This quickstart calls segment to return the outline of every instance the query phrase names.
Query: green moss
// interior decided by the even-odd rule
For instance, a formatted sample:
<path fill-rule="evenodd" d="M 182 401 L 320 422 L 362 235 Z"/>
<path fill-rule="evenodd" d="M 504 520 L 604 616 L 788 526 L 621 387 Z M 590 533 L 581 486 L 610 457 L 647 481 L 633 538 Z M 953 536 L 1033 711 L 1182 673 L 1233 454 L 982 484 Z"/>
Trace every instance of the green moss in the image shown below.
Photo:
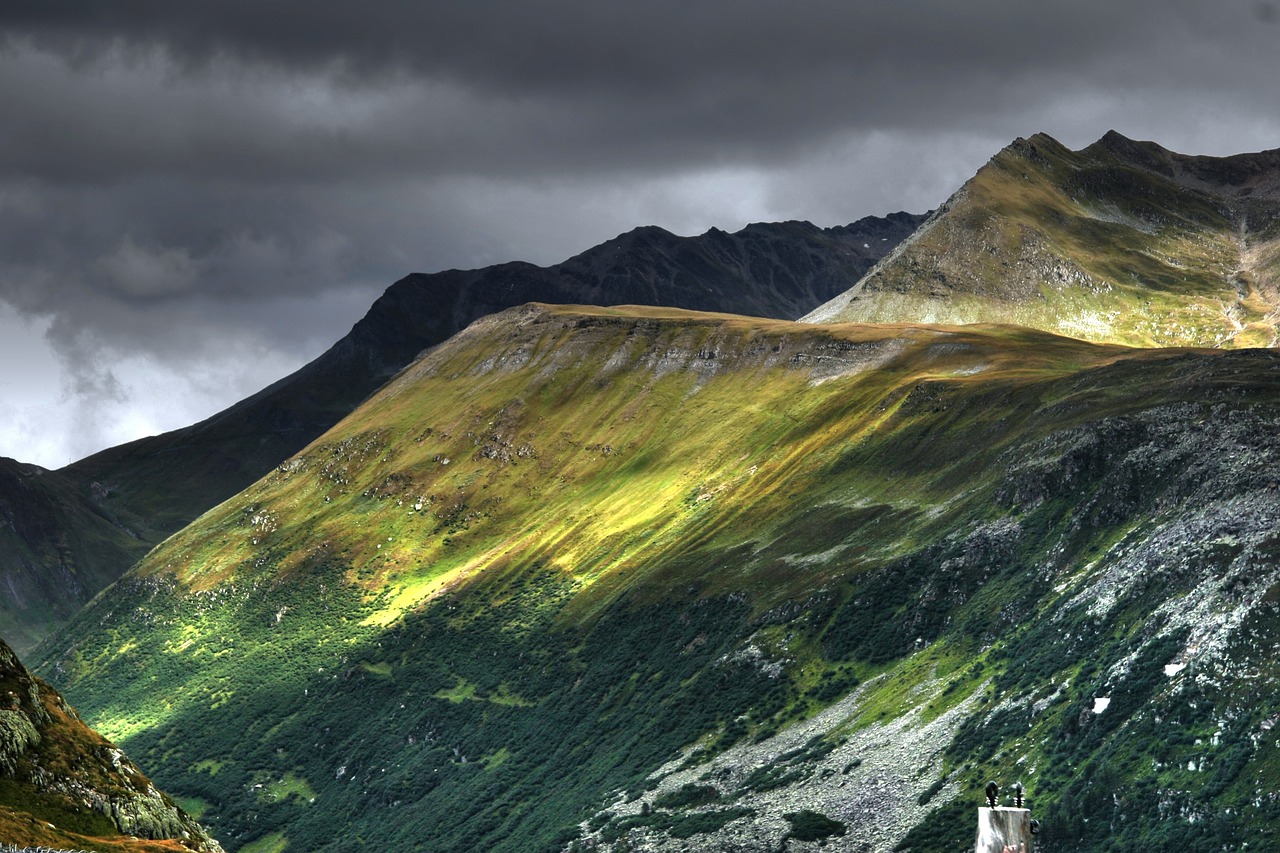
<path fill-rule="evenodd" d="M 675 809 L 706 805 L 718 802 L 721 798 L 719 790 L 713 786 L 688 783 L 679 788 L 655 799 L 653 803 L 653 808 L 662 809 Z"/>
<path fill-rule="evenodd" d="M 200 820 L 210 808 L 210 803 L 198 797 L 175 797 L 174 800 L 182 810 L 196 820 Z"/>
<path fill-rule="evenodd" d="M 274 832 L 263 836 L 245 845 L 240 848 L 241 853 L 283 853 L 289 846 L 288 838 L 281 832 Z"/>
<path fill-rule="evenodd" d="M 306 779 L 291 773 L 285 773 L 281 778 L 264 783 L 258 795 L 266 802 L 277 803 L 293 799 L 300 803 L 309 803 L 315 800 L 316 793 Z"/>

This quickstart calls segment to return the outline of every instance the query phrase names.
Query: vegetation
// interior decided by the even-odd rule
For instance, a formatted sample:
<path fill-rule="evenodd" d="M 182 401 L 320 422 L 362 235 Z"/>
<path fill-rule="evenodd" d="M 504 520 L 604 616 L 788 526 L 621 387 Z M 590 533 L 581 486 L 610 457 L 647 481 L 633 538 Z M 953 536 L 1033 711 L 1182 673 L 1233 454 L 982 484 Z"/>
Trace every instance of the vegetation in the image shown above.
<path fill-rule="evenodd" d="M 791 825 L 789 837 L 801 841 L 817 841 L 832 837 L 845 836 L 848 827 L 843 823 L 832 819 L 820 813 L 809 810 L 803 810 L 798 812 L 785 814 L 785 818 Z"/>

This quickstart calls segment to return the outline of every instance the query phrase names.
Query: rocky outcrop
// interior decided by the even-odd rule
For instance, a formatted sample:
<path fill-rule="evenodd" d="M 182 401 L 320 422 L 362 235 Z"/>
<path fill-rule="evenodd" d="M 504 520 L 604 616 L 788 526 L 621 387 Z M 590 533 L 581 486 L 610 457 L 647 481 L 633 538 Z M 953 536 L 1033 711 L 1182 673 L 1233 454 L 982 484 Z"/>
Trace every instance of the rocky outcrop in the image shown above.
<path fill-rule="evenodd" d="M 0 816 L 25 813 L 29 802 L 39 802 L 39 820 L 31 820 L 32 837 L 15 837 L 25 824 L 21 821 L 2 823 L 7 842 L 48 848 L 50 836 L 58 838 L 58 825 L 64 823 L 84 829 L 83 812 L 90 811 L 105 818 L 115 832 L 100 839 L 114 842 L 129 839 L 176 839 L 189 849 L 203 853 L 221 853 L 221 847 L 203 828 L 156 788 L 123 753 L 83 724 L 55 690 L 29 673 L 9 647 L 0 640 L 0 779 L 10 783 L 0 788 Z M 84 832 L 63 834 L 68 841 L 85 840 Z"/>

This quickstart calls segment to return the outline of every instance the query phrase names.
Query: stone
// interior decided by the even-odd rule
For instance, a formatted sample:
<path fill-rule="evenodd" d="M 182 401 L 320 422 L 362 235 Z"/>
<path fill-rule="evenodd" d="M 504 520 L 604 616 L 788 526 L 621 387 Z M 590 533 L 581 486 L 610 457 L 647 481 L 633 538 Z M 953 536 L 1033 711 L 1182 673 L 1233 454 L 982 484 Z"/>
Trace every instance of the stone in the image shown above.
<path fill-rule="evenodd" d="M 978 817 L 978 830 L 974 853 L 1029 853 L 1032 849 L 1032 840 L 1030 810 L 1023 808 L 998 807 L 994 808 L 980 807 Z"/>

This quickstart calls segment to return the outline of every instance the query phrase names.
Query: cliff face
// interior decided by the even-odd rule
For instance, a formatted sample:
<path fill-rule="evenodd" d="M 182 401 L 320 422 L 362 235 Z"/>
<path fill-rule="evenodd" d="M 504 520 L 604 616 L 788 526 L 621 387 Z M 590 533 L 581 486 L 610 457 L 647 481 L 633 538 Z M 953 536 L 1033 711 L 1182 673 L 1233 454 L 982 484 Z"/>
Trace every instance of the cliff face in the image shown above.
<path fill-rule="evenodd" d="M 0 840 L 15 845 L 146 853 L 186 849 L 208 853 L 220 853 L 221 847 L 198 824 L 157 789 L 119 749 L 87 727 L 54 689 L 29 673 L 8 646 L 0 640 Z"/>

